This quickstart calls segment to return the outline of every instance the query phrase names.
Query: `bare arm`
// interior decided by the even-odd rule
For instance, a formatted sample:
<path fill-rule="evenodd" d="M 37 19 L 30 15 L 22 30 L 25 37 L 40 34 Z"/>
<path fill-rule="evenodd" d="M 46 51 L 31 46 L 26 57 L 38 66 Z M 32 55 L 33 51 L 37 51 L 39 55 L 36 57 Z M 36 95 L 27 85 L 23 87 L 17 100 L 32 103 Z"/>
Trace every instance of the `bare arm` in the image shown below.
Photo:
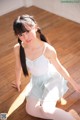
<path fill-rule="evenodd" d="M 24 102 L 25 98 L 25 88 L 22 92 L 21 94 L 20 92 L 20 94 L 12 104 L 8 111 L 7 115 L 7 119 L 20 105 Z"/>
<path fill-rule="evenodd" d="M 72 78 L 68 72 L 62 65 L 59 60 L 57 56 L 57 54 L 54 48 L 53 47 L 49 47 L 48 49 L 49 53 L 48 51 L 49 55 L 49 58 L 52 64 L 55 66 L 58 71 L 65 79 L 69 81 L 76 91 L 80 92 L 80 85 L 77 84 Z"/>
<path fill-rule="evenodd" d="M 14 50 L 15 60 L 15 75 L 16 79 L 14 83 L 13 82 L 13 87 L 17 88 L 18 90 L 19 91 L 20 91 L 20 87 L 21 83 L 20 78 L 21 80 L 21 72 L 22 70 L 20 61 L 19 52 L 20 47 L 19 44 L 17 44 L 14 46 Z"/>
<path fill-rule="evenodd" d="M 20 91 L 21 79 L 20 81 L 21 77 L 21 72 L 22 70 L 20 61 L 19 52 L 20 48 L 19 44 L 16 44 L 14 47 L 15 63 L 15 75 L 16 79 L 14 83 L 13 82 L 13 87 L 17 88 L 18 90 L 19 91 Z M 16 99 L 12 104 L 9 109 L 7 115 L 7 119 L 20 105 L 24 102 L 26 94 L 25 92 L 26 88 L 25 88 Z"/>

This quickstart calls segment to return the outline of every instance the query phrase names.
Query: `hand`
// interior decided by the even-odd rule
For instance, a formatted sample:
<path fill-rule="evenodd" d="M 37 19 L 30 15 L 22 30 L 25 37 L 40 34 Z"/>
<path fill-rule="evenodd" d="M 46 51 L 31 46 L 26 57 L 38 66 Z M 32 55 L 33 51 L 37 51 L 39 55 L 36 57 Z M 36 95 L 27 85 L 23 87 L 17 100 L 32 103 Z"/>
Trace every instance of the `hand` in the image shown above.
<path fill-rule="evenodd" d="M 12 82 L 12 87 L 16 88 L 18 91 L 19 93 L 20 91 L 21 81 L 16 81 Z"/>
<path fill-rule="evenodd" d="M 77 83 L 74 87 L 75 90 L 80 93 L 80 85 L 78 84 Z"/>

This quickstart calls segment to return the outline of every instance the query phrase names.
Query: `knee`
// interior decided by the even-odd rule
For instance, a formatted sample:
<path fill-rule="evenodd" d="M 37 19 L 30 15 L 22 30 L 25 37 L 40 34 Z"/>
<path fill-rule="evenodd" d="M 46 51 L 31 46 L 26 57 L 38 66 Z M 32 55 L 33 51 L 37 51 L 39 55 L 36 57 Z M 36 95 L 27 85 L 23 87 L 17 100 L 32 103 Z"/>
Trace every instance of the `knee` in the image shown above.
<path fill-rule="evenodd" d="M 45 114 L 50 114 L 54 113 L 55 109 L 55 106 L 51 106 L 46 104 L 44 104 L 41 106 L 41 110 L 42 114 L 47 113 Z"/>
<path fill-rule="evenodd" d="M 39 108 L 38 110 L 34 105 L 34 107 L 28 106 L 26 103 L 26 112 L 30 115 L 36 117 L 37 117 L 37 113 L 39 112 Z"/>
<path fill-rule="evenodd" d="M 29 115 L 33 115 L 32 109 L 26 105 L 26 111 Z"/>
<path fill-rule="evenodd" d="M 41 107 L 40 111 L 43 116 L 47 114 L 48 112 L 48 110 L 42 106 Z"/>

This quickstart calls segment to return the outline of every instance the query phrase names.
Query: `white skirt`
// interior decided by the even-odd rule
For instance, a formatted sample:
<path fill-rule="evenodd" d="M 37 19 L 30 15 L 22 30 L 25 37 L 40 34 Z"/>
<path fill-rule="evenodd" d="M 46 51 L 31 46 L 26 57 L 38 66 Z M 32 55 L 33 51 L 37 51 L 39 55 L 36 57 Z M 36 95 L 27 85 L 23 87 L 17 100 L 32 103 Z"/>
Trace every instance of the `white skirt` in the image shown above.
<path fill-rule="evenodd" d="M 67 85 L 67 81 L 65 80 L 63 76 L 61 76 L 59 72 L 54 72 L 56 73 L 51 73 L 53 74 L 49 73 L 44 75 L 38 76 L 32 76 L 30 81 L 26 87 L 26 98 L 30 96 L 32 96 L 36 97 L 36 98 L 41 100 L 42 101 L 56 101 L 60 99 L 67 91 L 69 89 Z"/>

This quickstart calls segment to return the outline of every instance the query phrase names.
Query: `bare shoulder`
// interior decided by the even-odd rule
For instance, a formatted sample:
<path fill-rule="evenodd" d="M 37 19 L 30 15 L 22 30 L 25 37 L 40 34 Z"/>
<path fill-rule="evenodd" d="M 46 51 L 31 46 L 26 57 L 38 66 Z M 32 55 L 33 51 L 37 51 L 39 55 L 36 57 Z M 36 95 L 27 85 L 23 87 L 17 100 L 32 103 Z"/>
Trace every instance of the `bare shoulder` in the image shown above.
<path fill-rule="evenodd" d="M 47 43 L 46 45 L 45 56 L 45 57 L 49 59 L 50 62 L 53 62 L 53 59 L 55 61 L 57 57 L 57 53 L 54 47 L 51 45 Z"/>
<path fill-rule="evenodd" d="M 17 52 L 19 51 L 20 47 L 19 43 L 18 43 L 14 45 L 14 51 Z"/>
<path fill-rule="evenodd" d="M 51 56 L 52 55 L 56 55 L 57 54 L 55 48 L 51 45 L 47 43 L 46 44 L 46 54 Z"/>
<path fill-rule="evenodd" d="M 14 49 L 19 49 L 20 47 L 19 43 L 18 43 L 14 45 Z"/>
<path fill-rule="evenodd" d="M 14 52 L 15 54 L 19 54 L 19 51 L 20 47 L 19 43 L 18 43 L 14 45 Z"/>
<path fill-rule="evenodd" d="M 20 52 L 20 47 L 19 43 L 18 43 L 14 45 L 14 52 L 16 64 L 16 69 L 19 70 L 21 69 L 20 56 L 19 52 L 20 54 L 19 50 Z"/>

